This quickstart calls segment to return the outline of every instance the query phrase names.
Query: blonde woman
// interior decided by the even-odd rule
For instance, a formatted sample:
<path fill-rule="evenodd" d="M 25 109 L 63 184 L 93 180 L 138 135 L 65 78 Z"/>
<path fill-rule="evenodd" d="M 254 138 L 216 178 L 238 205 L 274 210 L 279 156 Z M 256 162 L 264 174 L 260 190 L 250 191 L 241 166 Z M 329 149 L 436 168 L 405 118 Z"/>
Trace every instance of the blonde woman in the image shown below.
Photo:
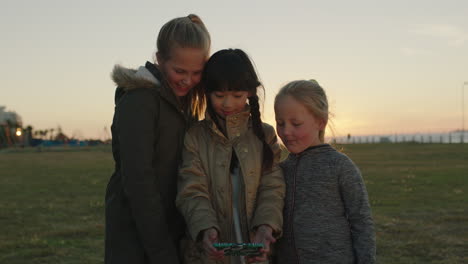
<path fill-rule="evenodd" d="M 198 85 L 204 65 L 209 55 L 210 45 L 210 36 L 201 19 L 195 15 L 177 18 L 166 23 L 160 30 L 157 41 L 156 62 L 149 62 L 135 70 L 115 66 L 112 77 L 118 87 L 115 94 L 115 110 L 112 127 L 112 146 L 115 163 L 115 171 L 108 184 L 106 194 L 106 221 L 105 264 L 136 264 L 179 263 L 178 243 L 185 230 L 183 218 L 175 208 L 177 169 L 181 154 L 184 134 L 191 123 L 199 118 L 205 102 L 203 93 Z"/>

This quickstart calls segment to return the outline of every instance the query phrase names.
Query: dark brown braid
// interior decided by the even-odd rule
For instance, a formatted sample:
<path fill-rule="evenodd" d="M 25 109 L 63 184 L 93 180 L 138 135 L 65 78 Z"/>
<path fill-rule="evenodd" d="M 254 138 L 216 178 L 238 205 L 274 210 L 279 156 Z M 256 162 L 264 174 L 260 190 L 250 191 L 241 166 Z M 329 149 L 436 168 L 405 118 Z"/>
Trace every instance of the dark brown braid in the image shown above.
<path fill-rule="evenodd" d="M 249 100 L 250 109 L 252 120 L 253 129 L 255 134 L 260 140 L 263 144 L 263 163 L 262 168 L 265 170 L 271 170 L 273 163 L 273 152 L 268 144 L 265 139 L 265 134 L 263 129 L 260 111 L 259 106 L 259 99 L 257 95 L 255 95 L 248 98 Z"/>

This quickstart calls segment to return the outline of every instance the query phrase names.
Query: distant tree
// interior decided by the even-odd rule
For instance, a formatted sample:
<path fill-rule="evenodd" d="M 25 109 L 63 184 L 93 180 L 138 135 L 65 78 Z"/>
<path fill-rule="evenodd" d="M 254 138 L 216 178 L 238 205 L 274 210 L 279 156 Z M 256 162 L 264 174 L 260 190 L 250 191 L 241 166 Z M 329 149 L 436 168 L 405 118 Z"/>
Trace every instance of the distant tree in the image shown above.
<path fill-rule="evenodd" d="M 67 142 L 71 139 L 68 136 L 63 133 L 61 126 L 58 126 L 57 129 L 57 134 L 54 139 L 54 140 L 65 143 L 69 143 Z"/>
<path fill-rule="evenodd" d="M 47 138 L 48 130 L 46 129 L 44 130 L 42 130 L 41 133 L 43 139 L 46 139 Z"/>
<path fill-rule="evenodd" d="M 27 126 L 27 127 L 23 129 L 24 131 L 24 137 L 25 141 L 24 141 L 27 146 L 30 146 L 32 142 L 33 136 L 33 127 L 30 125 Z"/>

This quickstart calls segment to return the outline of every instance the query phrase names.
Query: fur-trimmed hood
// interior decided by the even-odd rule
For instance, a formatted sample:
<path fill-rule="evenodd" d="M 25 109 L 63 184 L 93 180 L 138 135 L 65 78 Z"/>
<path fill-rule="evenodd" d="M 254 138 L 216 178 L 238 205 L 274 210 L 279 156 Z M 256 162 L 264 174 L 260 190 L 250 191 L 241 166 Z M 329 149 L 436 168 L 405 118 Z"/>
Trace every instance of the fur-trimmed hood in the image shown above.
<path fill-rule="evenodd" d="M 132 69 L 126 68 L 120 65 L 115 65 L 111 75 L 111 77 L 117 86 L 115 97 L 116 104 L 125 93 L 137 89 L 149 89 L 156 90 L 161 97 L 172 105 L 179 111 L 182 109 L 181 103 L 167 83 L 164 79 L 162 74 L 155 64 L 148 62 L 143 66 L 141 66 L 137 69 Z"/>
<path fill-rule="evenodd" d="M 126 68 L 120 65 L 115 65 L 113 70 L 111 74 L 111 77 L 118 87 L 122 87 L 126 91 L 138 88 L 154 88 L 161 85 L 160 81 L 144 66 L 141 66 L 137 69 L 132 69 Z"/>

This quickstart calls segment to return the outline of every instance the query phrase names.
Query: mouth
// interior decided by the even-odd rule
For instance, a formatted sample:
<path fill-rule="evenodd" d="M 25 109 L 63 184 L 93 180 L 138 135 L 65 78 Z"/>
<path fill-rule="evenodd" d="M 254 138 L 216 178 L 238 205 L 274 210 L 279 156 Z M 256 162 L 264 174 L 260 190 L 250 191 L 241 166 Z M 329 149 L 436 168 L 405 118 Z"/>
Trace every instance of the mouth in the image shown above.
<path fill-rule="evenodd" d="M 179 85 L 177 87 L 179 91 L 186 92 L 188 92 L 189 91 L 191 87 L 187 86 Z"/>
<path fill-rule="evenodd" d="M 185 96 L 190 91 L 191 87 L 178 85 L 174 85 L 173 87 L 174 91 L 179 96 Z"/>
<path fill-rule="evenodd" d="M 233 114 L 233 112 L 231 111 L 222 111 L 223 115 L 227 116 Z"/>

